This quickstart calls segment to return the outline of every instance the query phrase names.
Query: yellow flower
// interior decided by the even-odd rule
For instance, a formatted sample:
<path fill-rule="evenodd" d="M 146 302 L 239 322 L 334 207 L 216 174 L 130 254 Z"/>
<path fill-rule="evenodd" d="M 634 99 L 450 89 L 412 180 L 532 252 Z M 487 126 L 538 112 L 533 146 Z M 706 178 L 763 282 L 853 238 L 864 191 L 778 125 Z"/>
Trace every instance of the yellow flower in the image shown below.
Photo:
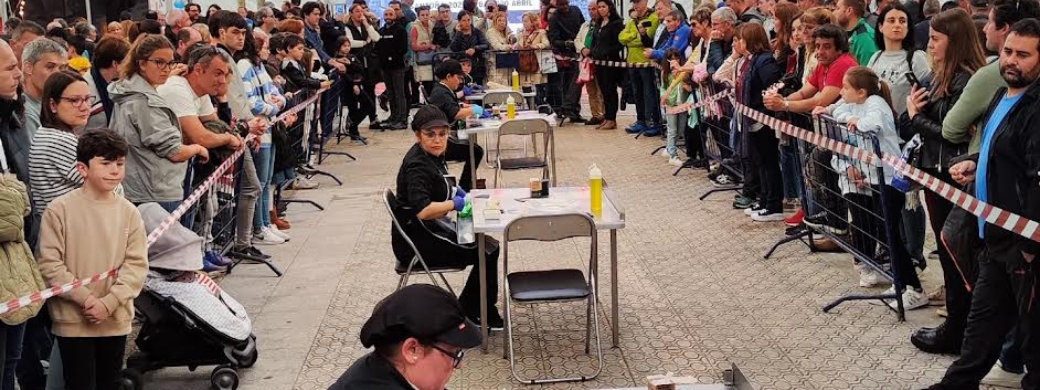
<path fill-rule="evenodd" d="M 89 60 L 85 58 L 80 56 L 81 57 L 75 57 L 69 60 L 68 64 L 70 68 L 83 74 L 84 74 L 91 68 L 91 64 Z"/>

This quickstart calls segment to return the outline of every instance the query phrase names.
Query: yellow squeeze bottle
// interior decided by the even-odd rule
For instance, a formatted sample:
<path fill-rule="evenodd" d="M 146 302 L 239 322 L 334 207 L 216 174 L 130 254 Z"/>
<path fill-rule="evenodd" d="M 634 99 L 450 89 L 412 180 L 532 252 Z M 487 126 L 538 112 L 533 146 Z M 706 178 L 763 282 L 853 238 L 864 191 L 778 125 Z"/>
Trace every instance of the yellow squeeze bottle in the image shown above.
<path fill-rule="evenodd" d="M 516 102 L 513 96 L 509 96 L 506 101 L 507 111 L 507 119 L 514 119 L 516 116 Z"/>
<path fill-rule="evenodd" d="M 521 90 L 520 85 L 519 73 L 514 69 L 512 72 L 511 78 L 512 86 L 513 91 L 518 92 Z"/>
<path fill-rule="evenodd" d="M 589 170 L 590 205 L 590 210 L 594 216 L 601 216 L 602 210 L 603 177 L 599 168 L 594 163 Z"/>

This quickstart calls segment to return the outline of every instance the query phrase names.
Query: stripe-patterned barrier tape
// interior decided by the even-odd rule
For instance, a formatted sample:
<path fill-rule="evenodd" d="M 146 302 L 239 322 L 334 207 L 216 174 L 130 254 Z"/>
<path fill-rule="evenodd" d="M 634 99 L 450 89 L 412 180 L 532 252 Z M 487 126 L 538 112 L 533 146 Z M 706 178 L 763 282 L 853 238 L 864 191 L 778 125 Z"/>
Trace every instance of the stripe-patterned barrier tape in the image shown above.
<path fill-rule="evenodd" d="M 732 91 L 726 90 L 702 99 L 702 100 L 696 103 L 684 103 L 679 105 L 667 107 L 665 111 L 667 114 L 672 115 L 689 112 L 696 109 L 706 106 L 724 98 L 732 96 Z"/>
<path fill-rule="evenodd" d="M 1040 223 L 1037 222 L 979 200 L 971 195 L 947 183 L 905 163 L 900 157 L 885 153 L 879 157 L 870 151 L 831 139 L 817 133 L 797 127 L 739 103 L 735 103 L 736 110 L 743 115 L 788 135 L 852 158 L 876 165 L 882 162 L 892 167 L 906 177 L 919 183 L 927 189 L 950 201 L 955 205 L 992 224 L 1031 240 L 1040 242 Z"/>
<path fill-rule="evenodd" d="M 148 235 L 146 245 L 150 246 L 175 223 L 179 223 L 181 216 L 207 192 L 245 152 L 247 148 L 243 147 L 222 163 L 211 176 L 192 192 L 189 196 L 173 213 Z M 75 289 L 118 275 L 119 268 L 115 268 L 84 279 L 79 279 L 64 285 L 53 287 L 17 298 L 11 299 L 0 305 L 0 315 L 7 313 L 32 304 L 42 302 L 52 297 L 66 293 Z M 284 112 L 270 122 L 270 125 L 283 121 L 290 115 L 298 113 L 317 100 L 324 88 L 312 97 Z M 255 139 L 255 135 L 249 135 L 244 142 L 249 142 Z"/>
<path fill-rule="evenodd" d="M 659 68 L 660 66 L 655 62 L 651 61 L 639 63 L 629 63 L 625 61 L 614 61 L 596 60 L 586 57 L 582 58 L 574 57 L 570 57 L 554 54 L 554 58 L 558 60 L 568 60 L 578 62 L 588 62 L 598 66 L 622 68 Z"/>

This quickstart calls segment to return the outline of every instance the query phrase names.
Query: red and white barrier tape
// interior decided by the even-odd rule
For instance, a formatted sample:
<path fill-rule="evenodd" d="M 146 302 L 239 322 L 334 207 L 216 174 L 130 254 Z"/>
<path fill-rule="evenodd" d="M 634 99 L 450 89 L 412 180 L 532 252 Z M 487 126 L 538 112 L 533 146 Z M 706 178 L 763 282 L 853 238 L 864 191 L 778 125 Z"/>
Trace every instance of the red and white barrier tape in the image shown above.
<path fill-rule="evenodd" d="M 570 57 L 554 54 L 554 58 L 558 60 L 567 60 L 577 62 L 588 62 L 594 65 L 600 66 L 620 68 L 658 68 L 660 67 L 658 63 L 652 61 L 637 63 L 629 63 L 625 61 L 615 61 L 597 60 L 586 57 Z"/>
<path fill-rule="evenodd" d="M 684 103 L 679 105 L 667 107 L 665 111 L 667 114 L 672 115 L 689 112 L 696 109 L 712 104 L 719 100 L 732 96 L 732 92 L 730 90 L 726 90 L 707 97 L 696 103 Z"/>
<path fill-rule="evenodd" d="M 247 148 L 243 147 L 222 163 L 211 176 L 192 192 L 186 200 L 158 227 L 149 234 L 145 246 L 150 246 L 175 223 L 179 223 L 180 218 L 210 189 L 243 154 Z M 69 292 L 73 290 L 117 275 L 119 269 L 115 268 L 88 278 L 76 280 L 70 283 L 60 286 L 56 286 L 27 295 L 9 300 L 0 306 L 0 315 Z M 319 98 L 324 89 L 322 89 L 312 97 L 284 112 L 270 122 L 270 125 L 283 121 L 289 116 L 300 112 Z M 249 135 L 244 142 L 249 142 L 255 139 L 255 135 Z"/>
<path fill-rule="evenodd" d="M 1031 240 L 1040 242 L 1040 223 L 1034 221 L 979 200 L 971 195 L 941 180 L 907 164 L 898 156 L 883 154 L 880 158 L 870 151 L 828 138 L 818 133 L 800 128 L 739 103 L 735 103 L 736 110 L 743 115 L 788 135 L 849 157 L 875 165 L 882 162 L 891 166 L 904 176 L 921 184 L 927 189 L 950 201 L 955 205 L 992 224 Z"/>

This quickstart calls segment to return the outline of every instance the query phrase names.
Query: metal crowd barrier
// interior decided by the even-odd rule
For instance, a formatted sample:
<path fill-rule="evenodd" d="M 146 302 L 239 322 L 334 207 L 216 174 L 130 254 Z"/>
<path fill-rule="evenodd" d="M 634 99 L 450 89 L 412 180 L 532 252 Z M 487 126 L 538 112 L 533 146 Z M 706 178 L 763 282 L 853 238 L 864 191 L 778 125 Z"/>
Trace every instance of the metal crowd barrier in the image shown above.
<path fill-rule="evenodd" d="M 745 174 L 745 162 L 742 156 L 740 148 L 746 142 L 741 142 L 742 126 L 741 120 L 736 122 L 732 102 L 733 96 L 718 99 L 715 104 L 703 109 L 701 132 L 701 138 L 705 145 L 705 154 L 715 167 L 715 173 L 724 173 L 736 179 L 733 184 L 708 190 L 698 199 L 703 200 L 714 193 L 731 191 L 738 192 L 743 188 L 742 184 Z M 701 87 L 702 96 L 712 96 L 728 87 L 715 83 L 710 82 Z"/>
<path fill-rule="evenodd" d="M 812 252 L 816 251 L 812 236 L 822 235 L 853 256 L 854 260 L 867 265 L 895 284 L 897 294 L 850 294 L 838 298 L 823 308 L 826 312 L 847 301 L 894 299 L 898 302 L 896 312 L 900 320 L 906 319 L 900 294 L 905 287 L 899 275 L 899 267 L 894 263 L 912 261 L 902 246 L 898 226 L 886 222 L 898 220 L 898 216 L 889 216 L 890 204 L 899 201 L 881 189 L 885 182 L 884 167 L 873 165 L 834 153 L 803 140 L 791 139 L 798 144 L 796 158 L 804 169 L 802 203 L 806 213 L 806 220 L 826 221 L 822 223 L 807 222 L 808 228 L 786 237 L 772 247 L 763 257 L 769 258 L 780 245 L 797 240 L 807 245 Z M 816 132 L 828 138 L 872 151 L 880 157 L 881 151 L 877 138 L 873 134 L 852 131 L 829 116 L 820 116 L 812 120 Z M 850 176 L 853 169 L 864 178 L 859 181 Z"/>

